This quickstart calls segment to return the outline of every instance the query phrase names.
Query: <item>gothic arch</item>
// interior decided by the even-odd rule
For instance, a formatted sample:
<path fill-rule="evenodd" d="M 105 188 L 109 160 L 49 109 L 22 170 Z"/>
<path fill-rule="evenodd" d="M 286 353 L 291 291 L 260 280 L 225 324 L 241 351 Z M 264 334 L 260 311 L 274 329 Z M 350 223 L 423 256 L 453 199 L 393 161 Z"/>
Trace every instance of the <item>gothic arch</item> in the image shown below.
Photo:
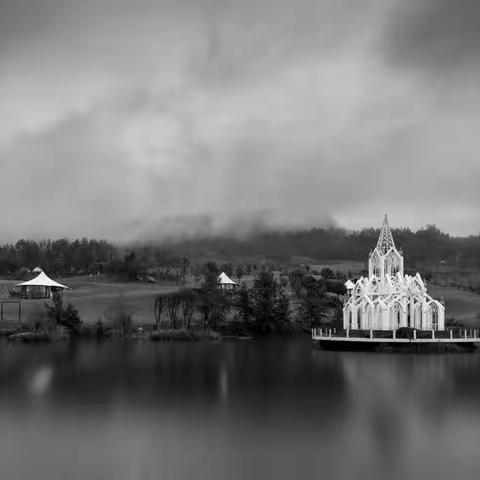
<path fill-rule="evenodd" d="M 439 312 L 440 308 L 436 301 L 432 301 L 429 305 L 430 321 L 432 331 L 433 330 L 438 330 L 439 326 Z"/>
<path fill-rule="evenodd" d="M 374 324 L 374 328 L 377 329 L 382 329 L 382 325 L 383 313 L 385 306 L 381 301 L 377 303 L 376 303 L 374 311 L 374 319 L 375 317 Z"/>
<path fill-rule="evenodd" d="M 422 314 L 423 316 L 422 304 L 421 302 L 417 302 L 414 307 L 414 311 L 413 320 L 412 318 L 409 326 L 413 328 L 421 328 L 422 324 Z"/>
<path fill-rule="evenodd" d="M 373 304 L 368 304 L 365 313 L 366 313 L 367 327 L 369 329 L 375 329 L 376 325 L 375 324 L 375 313 Z"/>
<path fill-rule="evenodd" d="M 398 300 L 392 304 L 392 305 L 390 309 L 390 325 L 391 329 L 398 329 L 401 325 L 401 315 L 403 311 L 403 310 L 402 306 Z"/>

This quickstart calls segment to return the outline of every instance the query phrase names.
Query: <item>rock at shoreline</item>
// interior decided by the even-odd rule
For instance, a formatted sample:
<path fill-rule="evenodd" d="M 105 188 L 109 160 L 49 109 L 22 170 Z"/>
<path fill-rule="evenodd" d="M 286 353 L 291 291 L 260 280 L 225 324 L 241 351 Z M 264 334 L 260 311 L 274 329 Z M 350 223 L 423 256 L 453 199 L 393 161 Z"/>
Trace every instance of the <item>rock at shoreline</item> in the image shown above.
<path fill-rule="evenodd" d="M 50 342 L 51 339 L 49 334 L 44 333 L 26 332 L 22 332 L 20 333 L 16 333 L 8 336 L 8 340 L 12 342 L 36 343 L 37 342 Z"/>
<path fill-rule="evenodd" d="M 69 335 L 61 332 L 52 334 L 35 332 L 21 332 L 12 334 L 7 337 L 8 341 L 12 342 L 23 343 L 42 343 L 69 340 Z"/>
<path fill-rule="evenodd" d="M 0 329 L 0 337 L 8 337 L 12 335 L 17 334 L 22 332 L 22 328 L 16 327 L 12 328 L 4 328 Z"/>

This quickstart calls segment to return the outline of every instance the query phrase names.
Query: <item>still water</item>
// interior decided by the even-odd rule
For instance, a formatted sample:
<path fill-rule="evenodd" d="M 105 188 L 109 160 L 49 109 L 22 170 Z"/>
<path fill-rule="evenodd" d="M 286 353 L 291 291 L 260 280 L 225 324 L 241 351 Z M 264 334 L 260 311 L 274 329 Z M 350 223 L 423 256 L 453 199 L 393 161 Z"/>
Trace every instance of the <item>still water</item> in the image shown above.
<path fill-rule="evenodd" d="M 326 352 L 313 349 L 309 339 L 270 339 L 216 343 L 155 343 L 147 341 L 42 345 L 36 346 L 0 344 L 0 479 L 29 479 L 116 479 L 297 479 L 301 478 L 364 479 L 472 479 L 480 477 L 480 354 L 407 354 Z"/>

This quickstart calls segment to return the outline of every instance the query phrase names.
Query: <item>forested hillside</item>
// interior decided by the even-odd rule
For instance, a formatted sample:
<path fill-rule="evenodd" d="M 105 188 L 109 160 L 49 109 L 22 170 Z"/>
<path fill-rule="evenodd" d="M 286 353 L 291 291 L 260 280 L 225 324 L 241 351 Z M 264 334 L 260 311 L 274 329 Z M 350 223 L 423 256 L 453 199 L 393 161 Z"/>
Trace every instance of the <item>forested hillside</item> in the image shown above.
<path fill-rule="evenodd" d="M 351 232 L 340 229 L 329 228 L 304 231 L 263 233 L 243 239 L 216 237 L 157 244 L 115 245 L 107 241 L 91 239 L 71 240 L 64 239 L 36 241 L 23 239 L 14 244 L 0 245 L 0 274 L 13 274 L 22 269 L 31 269 L 38 266 L 52 273 L 133 273 L 156 266 L 181 266 L 188 262 L 197 262 L 207 258 L 239 263 L 259 257 L 275 264 L 288 263 L 293 256 L 307 257 L 318 262 L 343 259 L 364 261 L 376 243 L 379 231 L 374 229 Z M 480 236 L 453 237 L 440 231 L 434 226 L 428 226 L 415 232 L 408 229 L 392 230 L 396 245 L 403 250 L 409 267 L 442 265 L 458 268 L 468 267 L 480 268 Z"/>

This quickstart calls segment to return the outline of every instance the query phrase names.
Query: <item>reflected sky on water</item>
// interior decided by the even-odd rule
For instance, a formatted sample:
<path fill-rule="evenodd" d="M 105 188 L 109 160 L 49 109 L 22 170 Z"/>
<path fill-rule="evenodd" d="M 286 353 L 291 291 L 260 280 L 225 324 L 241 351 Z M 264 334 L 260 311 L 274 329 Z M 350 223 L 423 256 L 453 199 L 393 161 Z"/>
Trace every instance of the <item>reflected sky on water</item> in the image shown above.
<path fill-rule="evenodd" d="M 256 340 L 216 343 L 156 343 L 147 341 L 40 345 L 36 346 L 0 344 L 0 460 L 5 479 L 138 479 L 349 478 L 476 479 L 480 470 L 480 354 L 408 354 L 329 352 L 313 349 L 309 339 L 273 338 Z"/>

